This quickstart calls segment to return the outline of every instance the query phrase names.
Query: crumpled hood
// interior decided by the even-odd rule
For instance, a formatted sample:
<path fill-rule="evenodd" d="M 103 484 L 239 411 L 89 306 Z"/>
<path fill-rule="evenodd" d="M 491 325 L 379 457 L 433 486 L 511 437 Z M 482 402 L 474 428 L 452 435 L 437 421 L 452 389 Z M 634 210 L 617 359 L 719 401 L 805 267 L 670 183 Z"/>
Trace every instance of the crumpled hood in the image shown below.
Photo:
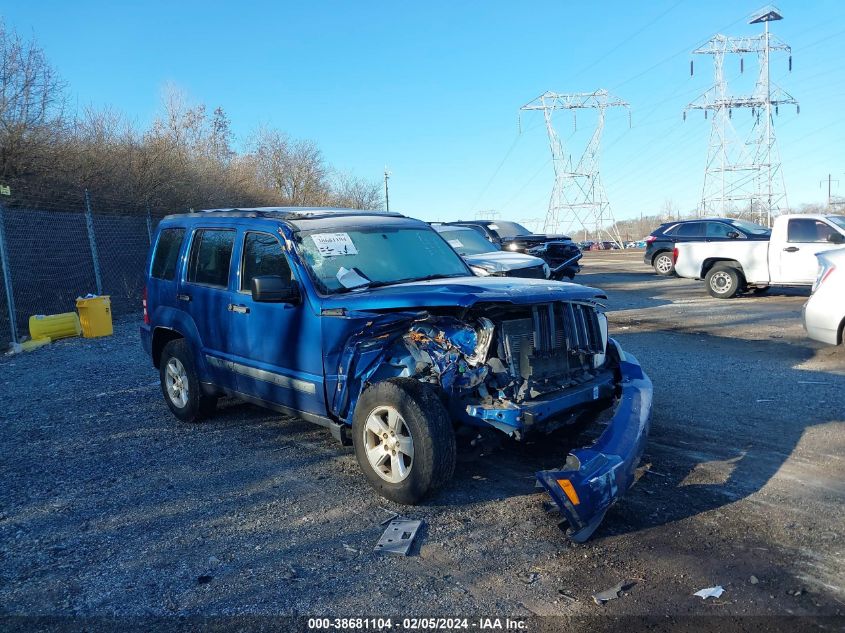
<path fill-rule="evenodd" d="M 378 288 L 355 291 L 324 298 L 322 302 L 322 310 L 344 308 L 350 311 L 374 311 L 398 309 L 441 307 L 470 307 L 476 303 L 505 302 L 524 305 L 554 301 L 595 301 L 607 298 L 601 290 L 583 285 L 549 280 L 500 277 L 473 277 L 469 276 L 407 283 Z"/>
<path fill-rule="evenodd" d="M 483 268 L 491 272 L 504 272 L 543 265 L 545 261 L 540 258 L 521 253 L 498 251 L 492 251 L 484 253 L 472 255 L 466 255 L 463 257 L 469 264 Z"/>

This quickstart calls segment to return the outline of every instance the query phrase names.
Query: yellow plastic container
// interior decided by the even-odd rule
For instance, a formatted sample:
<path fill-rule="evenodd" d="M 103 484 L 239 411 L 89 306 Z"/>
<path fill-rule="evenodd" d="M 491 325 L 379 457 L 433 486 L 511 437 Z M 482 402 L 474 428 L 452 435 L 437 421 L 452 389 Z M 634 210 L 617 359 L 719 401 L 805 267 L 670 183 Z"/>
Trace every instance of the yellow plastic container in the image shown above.
<path fill-rule="evenodd" d="M 39 348 L 47 345 L 51 343 L 51 338 L 40 338 L 38 339 L 34 339 L 21 343 L 21 347 L 22 351 L 27 352 L 35 350 Z"/>
<path fill-rule="evenodd" d="M 76 305 L 79 314 L 83 335 L 86 338 L 109 336 L 113 334 L 113 328 L 109 296 L 106 295 L 88 298 L 77 298 Z"/>
<path fill-rule="evenodd" d="M 78 336 L 82 333 L 82 329 L 78 315 L 74 312 L 51 315 L 35 315 L 30 317 L 29 324 L 30 338 L 34 340 L 47 338 L 53 340 L 70 337 Z"/>

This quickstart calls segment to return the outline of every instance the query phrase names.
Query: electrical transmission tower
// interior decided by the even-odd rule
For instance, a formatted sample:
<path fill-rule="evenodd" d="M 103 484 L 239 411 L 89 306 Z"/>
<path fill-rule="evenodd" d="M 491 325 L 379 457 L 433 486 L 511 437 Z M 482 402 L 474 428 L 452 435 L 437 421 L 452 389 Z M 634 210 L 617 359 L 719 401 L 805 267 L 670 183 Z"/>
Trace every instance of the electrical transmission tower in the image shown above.
<path fill-rule="evenodd" d="M 571 93 L 567 94 L 547 92 L 519 109 L 524 111 L 540 110 L 544 115 L 554 167 L 555 181 L 544 223 L 544 232 L 559 232 L 569 233 L 574 229 L 582 229 L 597 239 L 604 235 L 621 247 L 621 239 L 599 174 L 600 143 L 605 120 L 605 109 L 613 107 L 623 107 L 628 109 L 630 122 L 630 108 L 628 103 L 610 95 L 605 89 L 590 93 Z M 552 115 L 555 110 L 569 110 L 573 112 L 573 122 L 578 109 L 591 109 L 597 111 L 597 123 L 592 136 L 577 163 L 573 163 L 553 125 Z"/>
<path fill-rule="evenodd" d="M 712 112 L 712 123 L 699 215 L 724 215 L 728 213 L 737 213 L 759 223 L 771 226 L 771 219 L 787 201 L 780 159 L 773 128 L 772 109 L 778 115 L 780 105 L 793 104 L 798 108 L 798 103 L 791 95 L 770 81 L 770 52 L 775 51 L 791 52 L 791 47 L 769 33 L 769 22 L 783 19 L 777 9 L 769 8 L 755 15 L 748 24 L 764 23 L 766 29 L 759 36 L 745 37 L 715 36 L 702 46 L 694 50 L 693 54 L 713 55 L 715 80 L 714 85 L 684 109 L 684 119 L 688 110 L 703 110 L 706 118 Z M 724 74 L 724 64 L 726 54 L 757 54 L 759 65 L 759 71 L 753 94 L 739 97 L 729 95 Z M 751 108 L 753 126 L 745 142 L 741 142 L 732 124 L 733 109 Z M 744 72 L 744 58 L 740 57 L 740 70 Z M 792 59 L 790 54 L 788 67 L 791 72 Z"/>

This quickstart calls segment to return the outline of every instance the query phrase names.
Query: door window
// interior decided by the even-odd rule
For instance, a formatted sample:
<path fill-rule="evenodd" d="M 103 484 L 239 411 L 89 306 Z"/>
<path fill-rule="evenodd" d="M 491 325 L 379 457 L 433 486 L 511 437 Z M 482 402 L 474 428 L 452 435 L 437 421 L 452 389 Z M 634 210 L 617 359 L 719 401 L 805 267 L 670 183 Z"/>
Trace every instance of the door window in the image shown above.
<path fill-rule="evenodd" d="M 702 222 L 693 222 L 679 225 L 677 231 L 673 234 L 677 237 L 695 238 L 704 236 L 704 227 Z"/>
<path fill-rule="evenodd" d="M 740 233 L 736 229 L 726 224 L 719 222 L 706 222 L 706 237 L 711 238 L 728 238 L 728 233 L 731 232 Z"/>
<path fill-rule="evenodd" d="M 152 263 L 151 276 L 155 278 L 169 281 L 175 278 L 178 257 L 181 247 L 185 230 L 182 228 L 172 228 L 161 230 Z"/>
<path fill-rule="evenodd" d="M 252 279 L 257 276 L 272 275 L 278 276 L 287 281 L 292 280 L 292 273 L 280 243 L 274 236 L 266 233 L 249 232 L 245 235 L 241 275 L 241 291 L 247 292 L 251 290 Z"/>
<path fill-rule="evenodd" d="M 814 242 L 827 242 L 829 236 L 835 232 L 830 226 L 825 223 L 818 220 L 807 218 L 789 219 L 788 230 L 788 242 L 795 242 L 803 243 Z"/>
<path fill-rule="evenodd" d="M 226 230 L 203 229 L 196 231 L 191 251 L 187 281 L 193 283 L 223 288 L 228 287 L 229 270 L 235 235 L 235 230 Z"/>

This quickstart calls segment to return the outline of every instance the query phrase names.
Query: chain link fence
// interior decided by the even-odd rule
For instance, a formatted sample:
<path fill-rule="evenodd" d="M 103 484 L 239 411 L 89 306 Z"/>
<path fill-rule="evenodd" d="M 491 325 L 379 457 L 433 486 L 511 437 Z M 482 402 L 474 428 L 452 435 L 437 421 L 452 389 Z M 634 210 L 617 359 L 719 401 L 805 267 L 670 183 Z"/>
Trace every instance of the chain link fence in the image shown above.
<path fill-rule="evenodd" d="M 8 341 L 18 342 L 28 335 L 29 316 L 74 311 L 76 298 L 91 293 L 111 296 L 112 311 L 115 316 L 140 312 L 144 278 L 143 270 L 153 231 L 162 214 L 130 203 L 100 199 L 86 190 L 59 200 L 0 201 L 0 264 L 3 289 L 0 293 L 0 346 Z"/>

